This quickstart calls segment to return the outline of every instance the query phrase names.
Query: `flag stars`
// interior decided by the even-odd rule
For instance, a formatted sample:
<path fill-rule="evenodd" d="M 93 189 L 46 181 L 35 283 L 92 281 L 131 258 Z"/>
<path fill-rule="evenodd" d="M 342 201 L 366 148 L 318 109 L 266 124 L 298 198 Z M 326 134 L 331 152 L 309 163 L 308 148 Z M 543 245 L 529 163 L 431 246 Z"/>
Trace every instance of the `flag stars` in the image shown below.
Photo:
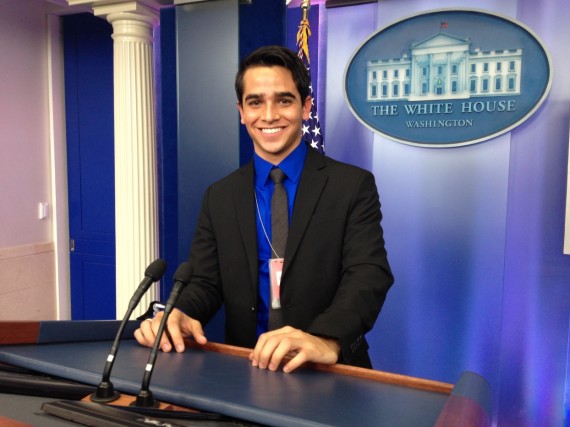
<path fill-rule="evenodd" d="M 309 113 L 309 118 L 303 122 L 302 131 L 303 139 L 313 148 L 322 153 L 324 153 L 324 144 L 322 132 L 320 127 L 319 118 L 317 114 L 317 103 L 315 99 L 312 84 L 309 85 L 311 100 L 311 109 Z M 298 56 L 304 61 L 307 70 L 310 77 L 310 67 L 301 46 L 299 46 Z"/>

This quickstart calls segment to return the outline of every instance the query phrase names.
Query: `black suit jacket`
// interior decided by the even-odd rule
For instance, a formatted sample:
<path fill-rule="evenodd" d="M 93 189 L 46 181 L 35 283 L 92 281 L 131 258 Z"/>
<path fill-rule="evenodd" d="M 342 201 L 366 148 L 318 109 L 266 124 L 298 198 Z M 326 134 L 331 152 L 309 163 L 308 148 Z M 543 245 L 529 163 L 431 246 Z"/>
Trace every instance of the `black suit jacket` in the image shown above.
<path fill-rule="evenodd" d="M 335 161 L 309 149 L 299 183 L 290 226 L 281 285 L 282 314 L 284 323 L 315 335 L 339 339 L 341 346 L 340 362 L 361 366 L 370 366 L 364 334 L 372 328 L 393 280 L 384 246 L 379 199 L 373 175 L 368 171 Z M 205 324 L 224 303 L 226 314 L 226 343 L 251 348 L 255 346 L 258 296 L 258 265 L 254 192 L 254 168 L 252 161 L 207 189 L 190 254 L 195 276 L 185 289 L 177 305 L 182 311 Z"/>

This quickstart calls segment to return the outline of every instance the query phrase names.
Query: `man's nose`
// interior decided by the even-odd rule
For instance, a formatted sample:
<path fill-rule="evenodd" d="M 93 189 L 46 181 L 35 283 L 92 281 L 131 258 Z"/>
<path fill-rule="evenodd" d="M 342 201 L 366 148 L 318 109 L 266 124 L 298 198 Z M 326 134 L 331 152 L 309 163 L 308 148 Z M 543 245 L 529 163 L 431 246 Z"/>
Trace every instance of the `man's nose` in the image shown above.
<path fill-rule="evenodd" d="M 279 115 L 276 106 L 271 103 L 267 103 L 266 106 L 264 113 L 264 119 L 269 122 L 271 122 L 279 119 Z"/>

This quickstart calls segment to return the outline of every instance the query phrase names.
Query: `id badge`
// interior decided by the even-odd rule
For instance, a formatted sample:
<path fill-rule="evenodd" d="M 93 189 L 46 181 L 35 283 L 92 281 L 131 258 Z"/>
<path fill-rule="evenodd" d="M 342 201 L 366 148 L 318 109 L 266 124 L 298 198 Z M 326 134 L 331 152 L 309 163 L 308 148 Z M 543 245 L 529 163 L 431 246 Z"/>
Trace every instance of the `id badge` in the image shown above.
<path fill-rule="evenodd" d="M 277 258 L 275 259 L 269 259 L 269 268 L 270 288 L 271 308 L 276 309 L 281 309 L 280 298 L 280 287 L 283 268 L 284 260 L 283 258 Z"/>

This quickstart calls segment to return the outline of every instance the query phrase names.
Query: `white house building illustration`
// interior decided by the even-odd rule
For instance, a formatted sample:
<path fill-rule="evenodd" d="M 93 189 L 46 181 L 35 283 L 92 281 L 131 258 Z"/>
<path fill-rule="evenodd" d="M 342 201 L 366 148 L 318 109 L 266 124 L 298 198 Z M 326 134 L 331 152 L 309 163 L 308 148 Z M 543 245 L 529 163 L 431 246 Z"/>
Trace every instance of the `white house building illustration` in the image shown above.
<path fill-rule="evenodd" d="M 482 51 L 478 48 L 470 52 L 471 39 L 453 36 L 442 31 L 422 41 L 412 44 L 409 49 L 410 55 L 406 54 L 399 58 L 367 60 L 367 101 L 392 101 L 399 100 L 418 101 L 456 99 L 464 99 L 474 97 L 516 95 L 520 94 L 522 55 L 522 49 L 518 48 Z"/>

